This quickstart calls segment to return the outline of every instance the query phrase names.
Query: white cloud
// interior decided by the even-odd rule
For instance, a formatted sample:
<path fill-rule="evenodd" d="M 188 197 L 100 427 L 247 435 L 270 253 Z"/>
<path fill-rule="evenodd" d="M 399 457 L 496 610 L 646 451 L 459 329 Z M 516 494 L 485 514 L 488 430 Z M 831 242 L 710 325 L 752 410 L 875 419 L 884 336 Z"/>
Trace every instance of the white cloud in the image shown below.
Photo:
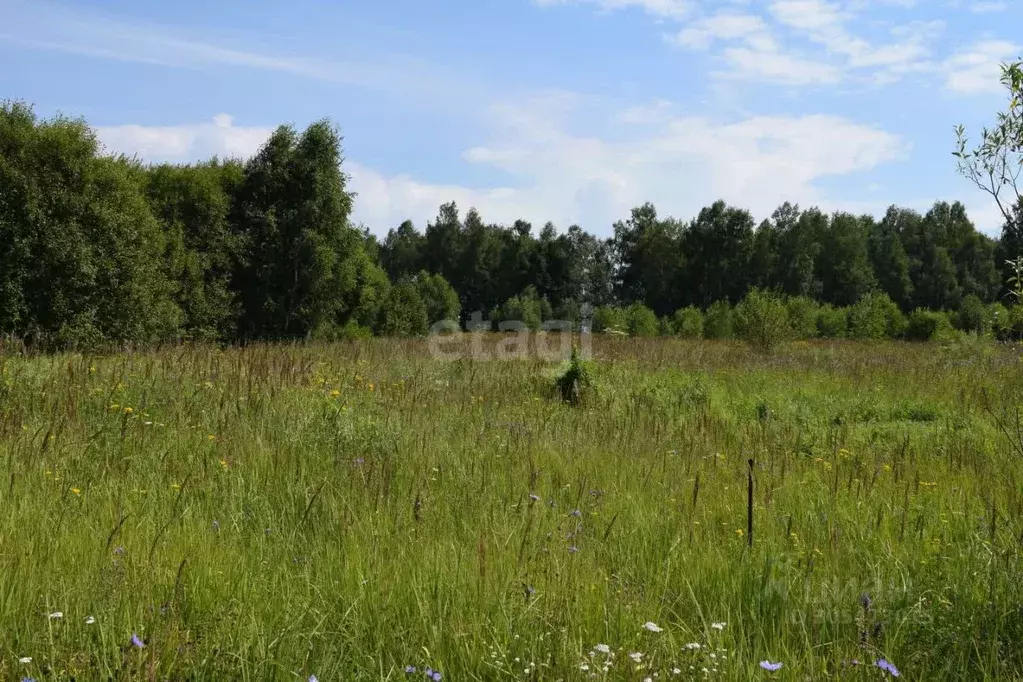
<path fill-rule="evenodd" d="M 254 154 L 270 135 L 273 129 L 266 127 L 234 127 L 232 117 L 226 114 L 219 114 L 207 123 L 161 126 L 124 125 L 98 127 L 95 132 L 107 152 L 116 154 L 137 155 L 144 160 L 177 162 L 196 160 L 213 155 L 246 158 Z"/>
<path fill-rule="evenodd" d="M 613 221 L 626 216 L 632 207 L 650 199 L 664 213 L 689 218 L 718 197 L 766 216 L 785 199 L 832 209 L 843 208 L 842 200 L 822 194 L 813 183 L 821 178 L 864 171 L 902 156 L 908 149 L 895 135 L 831 116 L 754 117 L 735 122 L 717 122 L 705 118 L 673 115 L 673 104 L 659 101 L 645 107 L 624 108 L 609 115 L 612 121 L 633 120 L 632 136 L 613 141 L 575 134 L 570 131 L 574 100 L 569 93 L 544 93 L 522 107 L 495 106 L 490 110 L 497 124 L 491 141 L 465 150 L 466 163 L 501 169 L 514 179 L 505 186 L 473 187 L 433 183 L 404 174 L 389 175 L 350 160 L 344 164 L 357 195 L 354 219 L 382 234 L 408 217 L 421 226 L 435 215 L 440 204 L 454 200 L 464 209 L 475 205 L 486 220 L 507 223 L 522 217 L 539 226 L 550 219 L 562 229 L 575 222 L 592 231 L 607 234 Z M 99 128 L 98 135 L 107 148 L 157 161 L 197 160 L 215 153 L 245 156 L 254 153 L 270 132 L 270 127 L 236 127 L 222 114 L 212 123 L 152 127 L 132 125 Z M 561 117 L 547 118 L 550 111 L 561 111 Z M 534 125 L 538 120 L 548 120 L 547 126 Z"/>
<path fill-rule="evenodd" d="M 673 41 L 680 46 L 693 49 L 708 49 L 715 40 L 731 40 L 742 39 L 748 41 L 770 40 L 766 24 L 762 18 L 756 15 L 725 11 L 714 15 L 704 17 L 692 22 L 673 37 Z"/>
<path fill-rule="evenodd" d="M 690 0 L 534 0 L 534 3 L 540 6 L 547 6 L 565 4 L 590 4 L 595 5 L 603 11 L 607 12 L 631 8 L 638 8 L 655 17 L 676 20 L 684 18 L 690 14 L 696 3 Z"/>
<path fill-rule="evenodd" d="M 999 82 L 1001 62 L 1012 59 L 1018 54 L 1019 46 L 1006 41 L 996 40 L 988 40 L 979 42 L 953 55 L 944 62 L 942 68 L 945 74 L 945 87 L 949 90 L 962 94 L 979 94 L 1000 91 L 1003 87 Z"/>

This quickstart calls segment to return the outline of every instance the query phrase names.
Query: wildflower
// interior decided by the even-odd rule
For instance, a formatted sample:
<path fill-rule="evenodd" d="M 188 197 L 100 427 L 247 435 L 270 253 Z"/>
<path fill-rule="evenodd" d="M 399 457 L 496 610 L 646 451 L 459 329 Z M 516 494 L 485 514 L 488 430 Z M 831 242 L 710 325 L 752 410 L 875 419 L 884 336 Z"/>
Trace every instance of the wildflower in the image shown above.
<path fill-rule="evenodd" d="M 647 630 L 656 633 L 662 632 L 663 628 L 652 622 L 647 622 L 642 626 Z"/>
<path fill-rule="evenodd" d="M 209 434 L 207 437 L 208 441 L 210 441 L 212 442 L 216 440 L 216 436 L 213 434 Z"/>
<path fill-rule="evenodd" d="M 641 652 L 632 652 L 628 654 L 631 659 L 637 664 L 641 662 L 643 655 Z"/>
<path fill-rule="evenodd" d="M 744 530 L 742 529 L 736 529 L 735 533 L 739 536 L 743 536 L 744 534 Z"/>
<path fill-rule="evenodd" d="M 588 672 L 590 668 L 588 664 L 584 663 L 579 666 L 579 669 L 584 672 Z"/>
<path fill-rule="evenodd" d="M 87 616 L 84 622 L 88 625 L 94 624 L 96 621 L 94 617 L 92 616 Z"/>
<path fill-rule="evenodd" d="M 681 673 L 681 671 L 679 668 L 675 667 L 671 669 L 671 671 L 673 675 L 677 675 Z"/>
<path fill-rule="evenodd" d="M 32 658 L 30 657 L 23 657 L 19 658 L 19 663 L 24 664 L 28 664 L 32 662 Z"/>
<path fill-rule="evenodd" d="M 48 615 L 49 619 L 53 620 L 54 619 L 59 619 L 63 618 L 63 613 L 59 611 L 54 612 Z"/>
<path fill-rule="evenodd" d="M 113 554 L 116 556 L 121 556 L 125 553 L 126 549 L 122 546 L 118 546 L 113 550 Z"/>
<path fill-rule="evenodd" d="M 22 678 L 21 682 L 36 682 L 35 678 L 31 678 L 25 677 L 26 678 Z"/>
<path fill-rule="evenodd" d="M 361 465 L 365 463 L 365 459 L 361 457 L 358 457 L 353 460 L 354 464 L 359 465 Z"/>
<path fill-rule="evenodd" d="M 137 634 L 133 633 L 131 639 L 131 644 L 139 649 L 144 648 L 145 645 L 143 641 Z"/>
<path fill-rule="evenodd" d="M 340 397 L 340 391 L 336 389 L 329 392 L 331 393 L 329 394 L 331 398 L 336 398 Z"/>
<path fill-rule="evenodd" d="M 593 648 L 597 651 L 601 653 L 606 654 L 610 653 L 610 648 L 608 645 L 600 643 L 602 644 L 598 644 Z"/>
<path fill-rule="evenodd" d="M 176 491 L 181 489 L 179 488 L 181 488 L 180 484 L 176 483 L 172 483 L 171 486 L 172 489 Z"/>
<path fill-rule="evenodd" d="M 715 622 L 711 624 L 712 628 L 720 631 L 724 629 L 726 625 L 726 622 Z"/>
<path fill-rule="evenodd" d="M 411 665 L 407 665 L 405 668 L 405 673 L 408 674 L 412 674 L 416 672 L 416 667 Z"/>
<path fill-rule="evenodd" d="M 79 488 L 73 488 L 70 488 L 70 492 L 77 496 L 80 495 L 81 491 Z"/>
<path fill-rule="evenodd" d="M 318 682 L 318 678 L 314 675 L 310 675 L 308 679 L 308 682 Z"/>
<path fill-rule="evenodd" d="M 576 509 L 571 512 L 570 515 L 577 518 L 581 517 L 582 515 L 580 510 Z"/>
<path fill-rule="evenodd" d="M 219 531 L 220 529 L 220 525 L 219 521 L 215 519 L 212 523 L 212 527 L 214 531 Z"/>
<path fill-rule="evenodd" d="M 875 661 L 874 665 L 884 671 L 889 673 L 894 677 L 899 677 L 900 673 L 896 667 L 885 659 L 879 659 L 881 660 Z"/>
<path fill-rule="evenodd" d="M 767 660 L 759 662 L 760 667 L 765 670 L 773 672 L 778 670 L 783 667 L 783 663 L 779 662 L 773 663 Z"/>
<path fill-rule="evenodd" d="M 134 411 L 132 407 L 124 407 L 123 410 L 126 415 L 132 415 Z"/>
<path fill-rule="evenodd" d="M 698 650 L 701 648 L 701 644 L 696 642 L 686 643 L 685 648 L 689 650 Z"/>
<path fill-rule="evenodd" d="M 541 498 L 538 496 L 534 494 L 530 494 L 529 497 L 533 502 L 539 501 Z"/>
<path fill-rule="evenodd" d="M 429 668 L 427 668 L 426 672 L 426 676 L 431 679 L 435 682 L 440 682 L 442 675 L 439 671 L 435 671 Z"/>
<path fill-rule="evenodd" d="M 229 467 L 229 463 L 224 459 L 220 459 L 219 461 L 220 465 L 223 470 L 227 470 Z"/>

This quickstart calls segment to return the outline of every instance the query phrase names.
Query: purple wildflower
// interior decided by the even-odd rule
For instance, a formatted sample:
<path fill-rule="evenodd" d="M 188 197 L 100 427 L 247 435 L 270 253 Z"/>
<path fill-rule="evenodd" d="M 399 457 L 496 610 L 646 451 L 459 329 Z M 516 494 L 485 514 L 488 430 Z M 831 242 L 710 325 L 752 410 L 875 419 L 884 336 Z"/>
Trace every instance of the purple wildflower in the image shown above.
<path fill-rule="evenodd" d="M 365 459 L 361 457 L 358 457 L 353 460 L 354 464 L 359 465 L 361 465 L 365 463 Z"/>
<path fill-rule="evenodd" d="M 759 663 L 760 667 L 765 670 L 773 672 L 778 670 L 783 667 L 783 663 L 779 662 L 775 663 L 765 660 Z"/>
<path fill-rule="evenodd" d="M 412 665 L 409 665 L 405 667 L 405 673 L 408 674 L 412 674 L 416 672 L 417 671 L 416 667 Z"/>
<path fill-rule="evenodd" d="M 576 509 L 571 512 L 570 515 L 577 518 L 581 517 L 582 515 L 580 510 Z"/>
<path fill-rule="evenodd" d="M 439 682 L 442 678 L 442 674 L 438 671 L 433 671 L 432 675 L 430 676 L 433 681 L 435 682 Z"/>
<path fill-rule="evenodd" d="M 308 679 L 308 682 L 318 682 L 318 678 L 314 675 L 310 675 Z"/>
<path fill-rule="evenodd" d="M 131 644 L 139 649 L 144 648 L 145 645 L 143 641 L 137 634 L 133 633 L 131 639 Z"/>
<path fill-rule="evenodd" d="M 900 673 L 898 669 L 891 663 L 885 659 L 880 659 L 874 663 L 875 666 L 890 674 L 891 676 L 896 677 L 900 677 Z"/>

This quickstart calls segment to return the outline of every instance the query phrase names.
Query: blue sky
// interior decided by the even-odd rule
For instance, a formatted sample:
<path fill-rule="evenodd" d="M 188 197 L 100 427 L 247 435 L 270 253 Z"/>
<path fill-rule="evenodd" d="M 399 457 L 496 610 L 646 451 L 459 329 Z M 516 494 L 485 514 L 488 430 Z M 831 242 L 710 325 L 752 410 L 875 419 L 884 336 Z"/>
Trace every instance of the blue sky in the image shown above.
<path fill-rule="evenodd" d="M 962 200 L 981 229 L 996 234 L 1000 217 L 991 200 L 954 172 L 954 124 L 978 131 L 1005 105 L 997 64 L 1023 54 L 1017 27 L 1023 25 L 1023 3 L 958 0 L 455 0 L 441 4 L 410 0 L 261 2 L 97 0 L 60 4 L 42 0 L 0 0 L 0 97 L 29 101 L 43 117 L 59 112 L 86 117 L 107 149 L 157 161 L 189 161 L 213 155 L 251 155 L 279 122 L 300 126 L 327 116 L 341 127 L 358 220 L 380 235 L 409 217 L 422 228 L 445 200 L 478 208 L 486 221 L 577 224 L 602 236 L 633 207 L 649 199 L 662 213 L 688 219 L 719 197 L 766 218 L 781 201 L 880 215 L 892 202 L 924 210 L 936 200 Z"/>

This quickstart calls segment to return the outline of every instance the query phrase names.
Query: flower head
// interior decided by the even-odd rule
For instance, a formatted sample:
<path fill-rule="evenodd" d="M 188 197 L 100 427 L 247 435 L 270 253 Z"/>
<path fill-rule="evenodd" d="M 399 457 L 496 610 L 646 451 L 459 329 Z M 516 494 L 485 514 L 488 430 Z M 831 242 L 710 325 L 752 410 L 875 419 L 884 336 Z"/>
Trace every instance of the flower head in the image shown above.
<path fill-rule="evenodd" d="M 627 655 L 635 662 L 640 664 L 644 653 L 638 652 L 632 652 Z"/>
<path fill-rule="evenodd" d="M 900 673 L 898 669 L 891 663 L 885 659 L 880 659 L 874 663 L 875 666 L 888 673 L 894 677 L 900 677 Z"/>
<path fill-rule="evenodd" d="M 726 622 L 715 622 L 711 624 L 712 628 L 720 631 L 724 629 L 726 625 Z"/>
<path fill-rule="evenodd" d="M 779 662 L 775 663 L 765 660 L 759 663 L 760 667 L 765 670 L 773 672 L 778 670 L 783 667 L 783 663 Z"/>
<path fill-rule="evenodd" d="M 33 659 L 30 657 L 23 657 L 19 658 L 19 663 L 23 664 L 27 664 L 31 663 Z"/>
<path fill-rule="evenodd" d="M 318 682 L 318 678 L 314 675 L 310 675 L 308 679 L 308 682 Z"/>
<path fill-rule="evenodd" d="M 87 616 L 84 622 L 88 625 L 94 624 L 97 620 L 92 616 Z"/>
<path fill-rule="evenodd" d="M 133 633 L 131 639 L 131 644 L 139 649 L 144 648 L 145 645 L 143 641 L 137 634 Z"/>
<path fill-rule="evenodd" d="M 411 665 L 407 665 L 404 670 L 406 674 L 411 674 L 416 672 L 417 671 L 416 667 Z"/>
<path fill-rule="evenodd" d="M 59 619 L 63 618 L 63 614 L 61 611 L 58 611 L 51 613 L 48 615 L 49 619 Z"/>
<path fill-rule="evenodd" d="M 651 622 L 647 622 L 643 624 L 643 628 L 649 631 L 656 633 L 662 632 L 664 628 L 662 628 L 655 623 Z"/>
<path fill-rule="evenodd" d="M 606 654 L 610 653 L 610 648 L 608 645 L 600 643 L 602 644 L 598 644 L 593 648 L 597 651 L 601 653 Z"/>

